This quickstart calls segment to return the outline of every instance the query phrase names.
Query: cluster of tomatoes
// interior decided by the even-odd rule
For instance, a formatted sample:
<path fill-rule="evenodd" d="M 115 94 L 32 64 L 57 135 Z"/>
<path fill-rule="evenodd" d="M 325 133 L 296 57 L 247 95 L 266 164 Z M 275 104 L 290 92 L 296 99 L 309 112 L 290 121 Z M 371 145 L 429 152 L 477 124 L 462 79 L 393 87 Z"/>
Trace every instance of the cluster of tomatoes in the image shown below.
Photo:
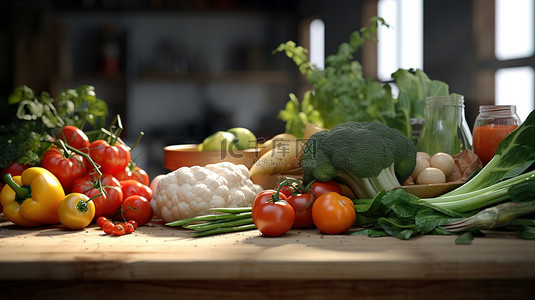
<path fill-rule="evenodd" d="M 121 236 L 126 234 L 130 234 L 134 232 L 138 225 L 138 223 L 134 220 L 130 220 L 126 222 L 122 223 L 118 223 L 116 224 L 111 220 L 103 216 L 97 218 L 97 225 L 103 229 L 104 233 L 113 235 L 117 236 Z"/>
<path fill-rule="evenodd" d="M 252 213 L 254 224 L 264 236 L 279 236 L 294 228 L 301 229 L 315 227 L 325 234 L 339 234 L 347 231 L 355 224 L 356 214 L 353 202 L 348 198 L 342 195 L 342 191 L 339 185 L 334 181 L 324 182 L 314 181 L 311 185 L 303 188 L 300 182 L 290 181 L 281 183 L 277 190 L 266 190 L 258 194 L 253 202 Z"/>
<path fill-rule="evenodd" d="M 152 193 L 147 172 L 133 164 L 129 148 L 117 139 L 113 140 L 98 139 L 90 142 L 88 136 L 80 129 L 74 126 L 64 126 L 60 132 L 56 140 L 62 140 L 66 146 L 56 143 L 48 150 L 44 154 L 40 165 L 55 175 L 61 184 L 66 194 L 71 193 L 81 193 L 91 198 L 95 206 L 95 213 L 93 220 L 103 217 L 110 218 L 115 216 L 134 221 L 141 226 L 152 220 L 153 212 L 150 204 Z M 28 167 L 14 163 L 6 172 L 10 172 L 13 176 L 21 174 Z M 101 174 L 95 171 L 97 167 Z"/>

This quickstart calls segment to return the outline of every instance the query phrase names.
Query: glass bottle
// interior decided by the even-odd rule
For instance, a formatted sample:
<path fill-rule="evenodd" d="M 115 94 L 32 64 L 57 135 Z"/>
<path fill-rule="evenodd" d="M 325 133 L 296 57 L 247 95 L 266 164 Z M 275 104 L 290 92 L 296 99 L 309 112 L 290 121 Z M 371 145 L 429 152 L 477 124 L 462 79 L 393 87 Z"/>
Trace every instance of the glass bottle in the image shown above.
<path fill-rule="evenodd" d="M 467 149 L 471 149 L 472 138 L 470 130 L 465 119 L 464 104 L 464 97 L 461 95 L 454 94 L 449 96 L 435 96 L 426 98 L 426 120 L 416 146 L 417 150 L 432 155 L 438 152 L 444 152 L 453 155 Z"/>
<path fill-rule="evenodd" d="M 516 112 L 516 105 L 485 105 L 479 107 L 479 114 L 474 123 L 473 137 L 474 141 L 473 145 L 474 151 L 478 156 L 485 166 L 492 158 L 495 154 L 499 144 L 506 136 L 520 125 L 521 121 Z"/>

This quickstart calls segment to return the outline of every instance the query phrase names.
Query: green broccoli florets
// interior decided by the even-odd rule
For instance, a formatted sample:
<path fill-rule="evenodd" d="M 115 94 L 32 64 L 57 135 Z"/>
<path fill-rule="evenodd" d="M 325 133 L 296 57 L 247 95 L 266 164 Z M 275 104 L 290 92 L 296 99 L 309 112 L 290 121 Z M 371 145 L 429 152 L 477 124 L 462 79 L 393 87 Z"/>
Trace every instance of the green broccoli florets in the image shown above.
<path fill-rule="evenodd" d="M 411 140 L 396 130 L 379 123 L 371 122 L 354 122 L 350 121 L 335 126 L 330 130 L 316 133 L 307 140 L 302 157 L 303 180 L 306 185 L 313 180 L 326 181 L 334 179 L 346 185 L 360 198 L 371 198 L 382 190 L 389 190 L 397 187 L 409 177 L 413 171 L 416 163 L 416 149 Z"/>

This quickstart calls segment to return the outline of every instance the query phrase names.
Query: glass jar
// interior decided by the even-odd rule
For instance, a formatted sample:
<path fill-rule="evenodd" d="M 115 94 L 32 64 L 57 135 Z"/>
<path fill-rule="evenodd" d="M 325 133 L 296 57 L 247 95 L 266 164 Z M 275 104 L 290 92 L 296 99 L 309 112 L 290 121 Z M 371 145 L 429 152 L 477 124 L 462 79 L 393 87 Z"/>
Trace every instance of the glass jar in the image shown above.
<path fill-rule="evenodd" d="M 474 141 L 473 142 L 474 152 L 478 155 L 484 166 L 492 159 L 495 154 L 499 144 L 508 134 L 518 127 L 521 123 L 520 119 L 516 113 L 516 105 L 485 105 L 479 107 L 479 114 L 474 123 L 473 137 Z"/>
<path fill-rule="evenodd" d="M 426 120 L 416 146 L 417 150 L 432 155 L 438 152 L 444 152 L 453 155 L 467 149 L 471 149 L 472 137 L 471 132 L 465 119 L 464 102 L 464 96 L 455 94 L 448 96 L 435 96 L 426 98 Z"/>

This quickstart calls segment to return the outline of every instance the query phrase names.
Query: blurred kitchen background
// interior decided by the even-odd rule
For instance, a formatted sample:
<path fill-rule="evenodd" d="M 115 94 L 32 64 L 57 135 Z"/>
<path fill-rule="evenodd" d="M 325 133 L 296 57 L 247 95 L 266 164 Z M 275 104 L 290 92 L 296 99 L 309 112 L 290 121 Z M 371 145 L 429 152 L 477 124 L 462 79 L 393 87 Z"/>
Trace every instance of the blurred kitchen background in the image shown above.
<path fill-rule="evenodd" d="M 522 119 L 533 109 L 535 89 L 534 24 L 535 0 L 236 0 L 24 0 L 12 1 L 0 0 L 0 95 L 3 102 L 16 86 L 26 84 L 37 92 L 48 91 L 53 97 L 61 90 L 87 84 L 95 86 L 97 95 L 108 103 L 111 117 L 119 113 L 123 120 L 125 139 L 133 144 L 140 131 L 146 134 L 132 156 L 152 177 L 166 171 L 163 167 L 163 147 L 172 144 L 198 143 L 215 131 L 239 126 L 251 129 L 258 137 L 267 139 L 284 130 L 284 124 L 276 116 L 287 101 L 289 93 L 296 93 L 300 97 L 307 86 L 294 63 L 283 54 L 271 54 L 280 43 L 292 40 L 310 50 L 311 59 L 318 65 L 356 30 L 367 24 L 371 16 L 383 16 L 392 27 L 379 32 L 379 43 L 369 43 L 356 55 L 364 68 L 365 76 L 387 82 L 397 68 L 421 68 L 431 78 L 449 83 L 450 91 L 465 95 L 466 117 L 470 127 L 478 113 L 478 106 L 485 104 L 516 104 Z"/>

